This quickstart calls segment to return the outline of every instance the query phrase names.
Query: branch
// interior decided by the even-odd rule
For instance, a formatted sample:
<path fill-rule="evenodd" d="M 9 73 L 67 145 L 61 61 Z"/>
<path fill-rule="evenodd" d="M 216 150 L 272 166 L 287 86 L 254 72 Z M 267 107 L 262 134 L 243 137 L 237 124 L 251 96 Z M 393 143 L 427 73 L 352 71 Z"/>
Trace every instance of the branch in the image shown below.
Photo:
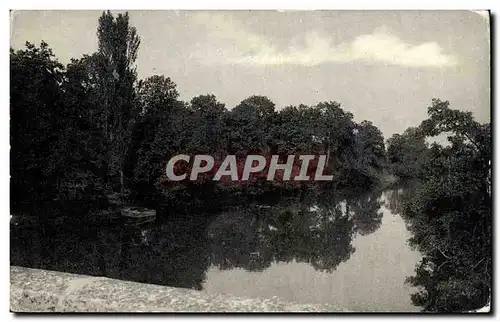
<path fill-rule="evenodd" d="M 473 268 L 469 271 L 469 273 L 473 271 L 485 258 L 482 258 L 479 262 L 475 264 Z"/>
<path fill-rule="evenodd" d="M 478 145 L 465 133 L 462 134 L 476 147 L 479 152 L 480 150 L 480 149 Z"/>
<path fill-rule="evenodd" d="M 449 260 L 448 260 L 444 262 L 436 269 L 436 272 L 439 271 L 441 267 L 447 263 L 449 263 Z"/>
<path fill-rule="evenodd" d="M 437 251 L 438 249 L 439 251 L 445 258 L 450 259 L 451 259 L 451 257 L 446 255 L 439 247 L 436 247 Z"/>

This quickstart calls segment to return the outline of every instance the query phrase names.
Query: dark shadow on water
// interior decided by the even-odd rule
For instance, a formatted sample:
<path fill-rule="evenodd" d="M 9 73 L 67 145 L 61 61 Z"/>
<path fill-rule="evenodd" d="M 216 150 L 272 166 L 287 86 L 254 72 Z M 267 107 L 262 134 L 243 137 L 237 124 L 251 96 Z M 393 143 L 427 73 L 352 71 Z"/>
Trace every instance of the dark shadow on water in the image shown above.
<path fill-rule="evenodd" d="M 308 263 L 319 271 L 334 272 L 340 263 L 347 261 L 356 250 L 351 244 L 356 234 L 366 235 L 374 232 L 381 226 L 380 200 L 381 190 L 363 194 L 320 192 L 310 193 L 295 197 L 265 198 L 226 207 L 218 211 L 205 212 L 201 210 L 183 211 L 160 207 L 156 221 L 142 225 L 135 225 L 118 220 L 85 225 L 80 222 L 65 221 L 65 223 L 24 226 L 11 225 L 11 265 L 60 271 L 200 290 L 206 277 L 206 272 L 211 265 L 223 269 L 240 268 L 250 271 L 263 271 L 273 263 L 294 261 Z"/>

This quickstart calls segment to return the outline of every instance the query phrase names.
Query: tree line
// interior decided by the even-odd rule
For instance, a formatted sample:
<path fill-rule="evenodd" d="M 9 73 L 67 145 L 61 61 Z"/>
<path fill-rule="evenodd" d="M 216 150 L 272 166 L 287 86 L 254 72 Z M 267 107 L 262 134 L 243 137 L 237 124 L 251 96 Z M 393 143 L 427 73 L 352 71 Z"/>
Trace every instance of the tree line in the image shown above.
<path fill-rule="evenodd" d="M 73 59 L 65 66 L 58 61 L 49 45 L 43 41 L 39 47 L 28 43 L 24 49 L 10 51 L 11 75 L 11 169 L 12 207 L 14 212 L 31 212 L 51 208 L 50 213 L 84 213 L 107 205 L 109 200 L 131 201 L 151 205 L 177 199 L 181 196 L 195 197 L 197 190 L 225 193 L 260 194 L 279 189 L 299 189 L 290 185 L 256 182 L 251 185 L 205 182 L 194 182 L 179 185 L 165 184 L 165 164 L 175 154 L 208 154 L 222 158 L 230 153 L 243 157 L 249 154 L 280 155 L 307 154 L 329 154 L 328 171 L 334 174 L 335 185 L 370 186 L 380 180 L 385 163 L 384 139 L 380 130 L 369 121 L 355 122 L 351 113 L 346 112 L 337 101 L 322 102 L 314 106 L 288 106 L 279 110 L 269 98 L 256 95 L 246 98 L 230 110 L 212 94 L 195 96 L 189 103 L 180 100 L 176 84 L 168 77 L 159 74 L 138 80 L 135 62 L 139 51 L 140 39 L 135 28 L 131 26 L 128 13 L 115 15 L 105 11 L 99 19 L 97 28 L 98 50 L 92 54 Z"/>

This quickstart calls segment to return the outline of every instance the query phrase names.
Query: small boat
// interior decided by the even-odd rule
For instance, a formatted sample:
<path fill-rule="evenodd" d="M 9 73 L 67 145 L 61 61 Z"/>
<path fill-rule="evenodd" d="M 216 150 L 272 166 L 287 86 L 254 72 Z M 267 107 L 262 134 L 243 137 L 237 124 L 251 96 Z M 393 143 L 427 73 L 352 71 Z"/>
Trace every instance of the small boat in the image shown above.
<path fill-rule="evenodd" d="M 121 211 L 122 216 L 125 217 L 135 219 L 141 219 L 152 218 L 156 217 L 156 210 L 139 207 L 124 207 Z"/>
<path fill-rule="evenodd" d="M 132 219 L 129 217 L 125 217 L 124 225 L 129 226 L 134 226 L 134 227 L 143 225 L 156 222 L 155 221 L 155 217 L 147 217 L 135 219 L 136 218 Z"/>
<path fill-rule="evenodd" d="M 136 226 L 154 222 L 156 217 L 156 211 L 152 209 L 143 208 L 139 207 L 126 207 L 121 210 L 121 214 L 125 221 L 125 225 L 131 226 Z"/>

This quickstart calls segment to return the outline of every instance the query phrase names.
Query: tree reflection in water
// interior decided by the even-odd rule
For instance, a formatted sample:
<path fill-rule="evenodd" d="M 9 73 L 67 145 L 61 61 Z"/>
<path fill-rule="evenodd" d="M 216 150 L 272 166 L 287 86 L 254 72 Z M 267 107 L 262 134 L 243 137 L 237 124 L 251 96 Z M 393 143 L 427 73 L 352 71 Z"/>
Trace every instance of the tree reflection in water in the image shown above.
<path fill-rule="evenodd" d="M 355 251 L 352 241 L 355 234 L 367 235 L 376 231 L 381 226 L 382 214 L 379 210 L 381 206 L 381 190 L 368 194 L 337 197 L 331 194 L 309 194 L 297 200 L 293 199 L 284 200 L 272 206 L 253 204 L 222 213 L 209 227 L 208 232 L 211 250 L 211 264 L 222 269 L 241 268 L 251 271 L 261 271 L 271 266 L 272 262 L 289 262 L 294 261 L 308 263 L 318 270 L 330 272 L 334 271 L 341 262 L 347 261 Z"/>
<path fill-rule="evenodd" d="M 201 216 L 194 218 L 187 216 L 168 217 L 162 222 L 140 227 L 118 224 L 85 227 L 69 226 L 34 227 L 29 229 L 11 229 L 11 265 L 45 269 L 88 275 L 101 276 L 132 281 L 201 290 L 206 271 L 209 267 L 208 242 L 205 232 L 208 218 Z"/>
<path fill-rule="evenodd" d="M 59 225 L 51 224 L 26 227 L 11 226 L 11 265 L 38 268 L 142 282 L 201 290 L 209 267 L 213 264 L 222 270 L 240 268 L 251 271 L 262 271 L 275 262 L 289 262 L 294 261 L 306 263 L 321 271 L 332 272 L 355 252 L 352 242 L 355 234 L 367 235 L 377 230 L 381 225 L 380 192 L 368 194 L 336 196 L 330 193 L 310 193 L 298 198 L 283 198 L 266 203 L 243 204 L 239 207 L 220 213 L 203 213 L 192 211 L 184 213 L 159 213 L 159 220 L 146 226 L 132 226 L 116 223 L 90 225 L 70 224 Z"/>

